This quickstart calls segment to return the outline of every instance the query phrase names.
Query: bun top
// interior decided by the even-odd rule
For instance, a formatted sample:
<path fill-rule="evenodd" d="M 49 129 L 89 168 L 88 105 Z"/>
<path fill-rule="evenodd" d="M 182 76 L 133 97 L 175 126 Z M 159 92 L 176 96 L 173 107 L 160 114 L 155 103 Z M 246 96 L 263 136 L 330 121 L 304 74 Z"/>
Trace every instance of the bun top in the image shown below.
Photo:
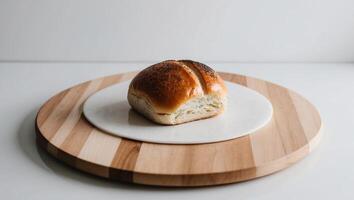
<path fill-rule="evenodd" d="M 130 83 L 128 95 L 134 95 L 138 97 L 145 98 L 156 112 L 160 114 L 166 114 L 174 112 L 182 104 L 194 97 L 213 94 L 221 96 L 221 97 L 226 95 L 226 88 L 223 81 L 217 73 L 212 69 L 204 64 L 190 60 L 168 60 L 153 65 L 143 70 L 135 76 L 135 78 Z"/>

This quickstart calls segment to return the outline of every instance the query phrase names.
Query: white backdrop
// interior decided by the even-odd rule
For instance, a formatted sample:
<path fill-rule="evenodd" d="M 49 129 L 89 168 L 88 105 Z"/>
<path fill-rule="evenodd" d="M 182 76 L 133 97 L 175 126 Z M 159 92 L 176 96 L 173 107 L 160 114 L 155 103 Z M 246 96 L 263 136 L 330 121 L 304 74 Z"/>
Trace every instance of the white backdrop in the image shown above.
<path fill-rule="evenodd" d="M 172 58 L 190 58 L 205 61 L 256 62 L 272 62 L 276 61 L 289 62 L 347 62 L 354 61 L 354 0 L 251 0 L 247 1 L 235 0 L 180 0 L 176 1 L 162 0 L 143 0 L 139 1 L 129 0 L 22 0 L 0 0 L 0 61 L 148 61 Z"/>

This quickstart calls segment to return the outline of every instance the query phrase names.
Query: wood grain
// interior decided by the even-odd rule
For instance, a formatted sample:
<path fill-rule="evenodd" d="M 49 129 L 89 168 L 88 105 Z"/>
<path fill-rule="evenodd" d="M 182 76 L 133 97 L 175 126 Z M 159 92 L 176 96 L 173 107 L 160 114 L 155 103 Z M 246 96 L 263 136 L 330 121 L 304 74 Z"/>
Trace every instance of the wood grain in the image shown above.
<path fill-rule="evenodd" d="M 36 121 L 37 138 L 38 144 L 46 150 L 53 156 L 78 169 L 95 175 L 111 179 L 135 183 L 162 186 L 180 186 L 185 187 L 215 185 L 231 183 L 248 180 L 270 174 L 285 168 L 298 161 L 309 153 L 319 141 L 320 131 L 322 125 L 319 113 L 311 103 L 296 93 L 284 87 L 265 81 L 241 75 L 226 73 L 220 73 L 224 80 L 236 83 L 254 90 L 268 98 L 273 106 L 274 113 L 271 121 L 264 127 L 246 136 L 227 141 L 209 144 L 177 145 L 146 143 L 117 137 L 106 133 L 92 126 L 82 115 L 82 104 L 89 96 L 106 87 L 133 78 L 136 72 L 131 72 L 101 78 L 83 83 L 63 91 L 48 100 L 39 110 Z"/>

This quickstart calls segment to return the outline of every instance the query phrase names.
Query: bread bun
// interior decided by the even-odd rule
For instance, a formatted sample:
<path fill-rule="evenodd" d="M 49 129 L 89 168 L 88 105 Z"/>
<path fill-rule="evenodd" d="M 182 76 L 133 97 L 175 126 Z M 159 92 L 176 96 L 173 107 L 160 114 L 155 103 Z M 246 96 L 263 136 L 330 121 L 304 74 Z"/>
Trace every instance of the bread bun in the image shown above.
<path fill-rule="evenodd" d="M 157 123 L 169 125 L 178 124 L 214 116 L 220 113 L 224 110 L 226 103 L 226 98 L 227 90 L 223 81 L 215 71 L 209 67 L 201 63 L 189 60 L 168 60 L 153 65 L 145 69 L 136 75 L 130 84 L 128 94 L 128 101 L 132 108 L 146 117 Z"/>

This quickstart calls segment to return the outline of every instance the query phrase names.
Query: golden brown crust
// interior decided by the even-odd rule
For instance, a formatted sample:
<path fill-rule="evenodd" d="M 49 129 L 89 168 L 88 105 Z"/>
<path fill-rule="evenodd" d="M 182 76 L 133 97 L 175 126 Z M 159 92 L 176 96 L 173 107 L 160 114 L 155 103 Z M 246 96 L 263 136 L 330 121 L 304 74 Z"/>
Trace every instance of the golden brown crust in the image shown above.
<path fill-rule="evenodd" d="M 172 111 L 185 101 L 192 97 L 202 93 L 200 89 L 200 85 L 191 71 L 184 67 L 176 61 L 163 61 L 165 62 L 158 63 L 147 68 L 140 72 L 132 81 L 130 85 L 130 92 L 135 93 L 140 96 L 145 96 L 150 102 L 154 106 L 159 108 L 159 112 L 167 113 Z"/>
<path fill-rule="evenodd" d="M 223 93 L 221 92 L 226 92 L 226 88 L 224 83 L 221 77 L 211 68 L 206 65 L 205 64 L 190 60 L 180 60 L 178 61 L 183 63 L 192 69 L 201 76 L 200 81 L 204 83 L 201 84 L 204 86 L 204 90 L 206 94 L 208 94 L 214 92 L 218 92 Z"/>
<path fill-rule="evenodd" d="M 225 87 L 223 82 L 216 72 L 206 65 L 197 62 L 186 60 L 180 61 L 168 60 L 153 65 L 143 70 L 134 78 L 130 84 L 128 95 L 131 94 L 142 97 L 145 97 L 153 107 L 156 112 L 163 113 L 170 113 L 175 111 L 182 104 L 194 97 L 199 95 L 208 94 L 211 92 L 217 92 L 221 95 L 224 95 L 225 91 Z"/>

